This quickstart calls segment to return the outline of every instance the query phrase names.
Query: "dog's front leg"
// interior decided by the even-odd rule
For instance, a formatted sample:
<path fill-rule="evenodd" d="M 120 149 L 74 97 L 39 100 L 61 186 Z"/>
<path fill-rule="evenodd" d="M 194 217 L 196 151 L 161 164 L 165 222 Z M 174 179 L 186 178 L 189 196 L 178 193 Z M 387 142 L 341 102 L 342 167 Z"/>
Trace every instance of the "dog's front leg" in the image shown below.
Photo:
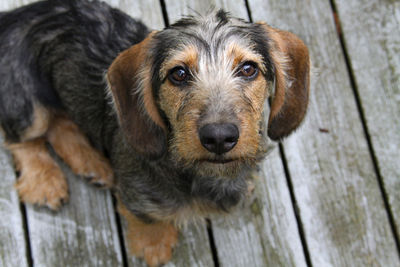
<path fill-rule="evenodd" d="M 152 267 L 167 263 L 171 259 L 173 247 L 177 244 L 178 238 L 178 231 L 171 223 L 167 222 L 144 223 L 134 215 L 119 201 L 118 208 L 119 213 L 124 217 L 127 223 L 127 230 L 126 237 L 128 241 L 129 250 L 133 255 L 144 259 L 148 265 Z"/>

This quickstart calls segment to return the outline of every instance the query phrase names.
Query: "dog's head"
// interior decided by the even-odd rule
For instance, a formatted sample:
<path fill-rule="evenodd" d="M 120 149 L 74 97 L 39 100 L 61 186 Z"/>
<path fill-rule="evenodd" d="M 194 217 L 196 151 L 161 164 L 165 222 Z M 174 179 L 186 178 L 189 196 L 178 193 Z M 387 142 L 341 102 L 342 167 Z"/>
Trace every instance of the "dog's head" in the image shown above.
<path fill-rule="evenodd" d="M 109 69 L 107 76 L 120 124 L 130 144 L 140 153 L 155 158 L 167 153 L 184 166 L 194 166 L 202 173 L 221 175 L 233 174 L 241 165 L 255 162 L 259 157 L 265 128 L 269 137 L 274 140 L 279 140 L 288 135 L 299 126 L 306 112 L 309 90 L 309 60 L 307 47 L 296 35 L 275 29 L 263 23 L 250 23 L 229 17 L 225 12 L 219 11 L 213 14 L 200 18 L 189 17 L 181 20 L 162 31 L 151 33 L 146 39 L 123 52 L 118 56 Z M 263 127 L 264 122 L 263 115 L 265 102 L 268 97 L 272 99 L 267 128 Z"/>

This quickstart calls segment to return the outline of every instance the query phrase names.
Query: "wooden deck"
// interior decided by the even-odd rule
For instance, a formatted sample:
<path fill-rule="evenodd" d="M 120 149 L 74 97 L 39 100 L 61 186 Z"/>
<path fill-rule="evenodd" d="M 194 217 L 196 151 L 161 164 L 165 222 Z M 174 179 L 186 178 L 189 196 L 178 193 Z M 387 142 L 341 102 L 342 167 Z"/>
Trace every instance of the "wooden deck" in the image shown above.
<path fill-rule="evenodd" d="M 184 14 L 203 13 L 212 5 L 224 8 L 236 16 L 253 21 L 265 21 L 274 26 L 288 30 L 300 36 L 310 48 L 313 67 L 311 102 L 306 121 L 299 131 L 277 147 L 263 163 L 255 194 L 249 202 L 231 217 L 211 218 L 210 225 L 193 225 L 183 230 L 172 261 L 166 266 L 273 266 L 312 266 L 316 267 L 335 266 L 400 266 L 399 254 L 400 212 L 400 0 L 250 0 L 246 1 L 212 0 L 185 1 L 181 0 L 111 0 L 107 1 L 158 30 Z M 71 197 L 70 203 L 56 214 L 46 209 L 20 204 L 13 186 L 16 179 L 9 153 L 0 149 L 0 266 L 144 266 L 143 262 L 127 255 L 123 238 L 123 224 L 116 213 L 110 192 L 96 190 L 72 175 L 67 168 Z M 6 10 L 32 1 L 22 0 L 1 0 L 0 9 Z"/>

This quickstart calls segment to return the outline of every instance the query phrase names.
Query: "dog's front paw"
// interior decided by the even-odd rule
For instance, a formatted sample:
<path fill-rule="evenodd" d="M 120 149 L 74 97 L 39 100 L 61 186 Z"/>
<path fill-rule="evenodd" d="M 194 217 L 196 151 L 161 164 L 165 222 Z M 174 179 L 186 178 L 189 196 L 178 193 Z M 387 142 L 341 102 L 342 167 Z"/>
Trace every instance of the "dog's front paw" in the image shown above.
<path fill-rule="evenodd" d="M 21 175 L 18 180 L 15 186 L 18 192 L 20 199 L 24 202 L 48 207 L 53 210 L 60 209 L 61 205 L 67 202 L 69 197 L 68 190 L 68 185 L 63 173 L 57 165 L 50 166 L 43 165 L 45 166 L 38 166 L 30 168 L 25 168 L 21 171 Z"/>
<path fill-rule="evenodd" d="M 172 255 L 173 247 L 176 245 L 178 238 L 177 230 L 173 226 L 169 224 L 165 224 L 159 225 L 149 225 L 146 229 L 142 228 L 129 229 L 128 235 L 130 238 L 129 243 L 130 249 L 132 254 L 139 257 L 144 258 L 147 264 L 152 267 L 167 263 L 171 259 Z"/>
<path fill-rule="evenodd" d="M 53 120 L 50 128 L 47 134 L 47 138 L 57 154 L 64 160 L 74 173 L 85 178 L 94 185 L 99 187 L 108 188 L 113 185 L 113 172 L 109 162 L 99 151 L 92 147 L 87 137 L 83 134 L 75 123 L 64 117 L 59 117 Z"/>
<path fill-rule="evenodd" d="M 171 260 L 173 249 L 178 241 L 178 231 L 171 223 L 163 222 L 149 223 L 151 224 L 144 223 L 126 209 L 126 207 L 119 203 L 118 208 L 119 213 L 124 217 L 127 223 L 127 239 L 129 248 L 132 255 L 144 259 L 148 265 L 152 267 L 159 266 L 166 263 Z"/>
<path fill-rule="evenodd" d="M 87 155 L 82 155 L 81 159 L 80 161 L 76 161 L 70 165 L 74 173 L 75 173 L 85 178 L 90 183 L 98 187 L 104 188 L 108 188 L 112 187 L 113 183 L 113 172 L 111 167 L 107 159 L 103 157 L 100 153 L 94 150 L 95 149 L 88 148 L 88 151 L 84 152 Z"/>

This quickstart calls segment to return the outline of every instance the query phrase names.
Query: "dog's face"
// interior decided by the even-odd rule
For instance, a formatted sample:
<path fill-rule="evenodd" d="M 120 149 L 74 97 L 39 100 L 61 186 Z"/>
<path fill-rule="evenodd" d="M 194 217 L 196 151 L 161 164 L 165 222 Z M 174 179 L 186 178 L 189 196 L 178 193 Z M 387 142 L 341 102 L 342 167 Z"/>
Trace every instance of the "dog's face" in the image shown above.
<path fill-rule="evenodd" d="M 268 135 L 274 140 L 283 138 L 298 126 L 304 117 L 308 100 L 309 62 L 307 48 L 295 35 L 276 30 L 264 24 L 254 24 L 231 18 L 223 10 L 203 18 L 186 18 L 162 31 L 150 34 L 145 40 L 122 53 L 114 62 L 108 71 L 108 80 L 121 125 L 129 141 L 138 152 L 156 157 L 168 152 L 171 157 L 183 167 L 188 167 L 203 175 L 234 176 L 242 167 L 254 164 L 263 152 L 262 143 L 266 136 L 263 115 L 265 101 L 270 95 L 273 99 L 268 124 Z"/>

